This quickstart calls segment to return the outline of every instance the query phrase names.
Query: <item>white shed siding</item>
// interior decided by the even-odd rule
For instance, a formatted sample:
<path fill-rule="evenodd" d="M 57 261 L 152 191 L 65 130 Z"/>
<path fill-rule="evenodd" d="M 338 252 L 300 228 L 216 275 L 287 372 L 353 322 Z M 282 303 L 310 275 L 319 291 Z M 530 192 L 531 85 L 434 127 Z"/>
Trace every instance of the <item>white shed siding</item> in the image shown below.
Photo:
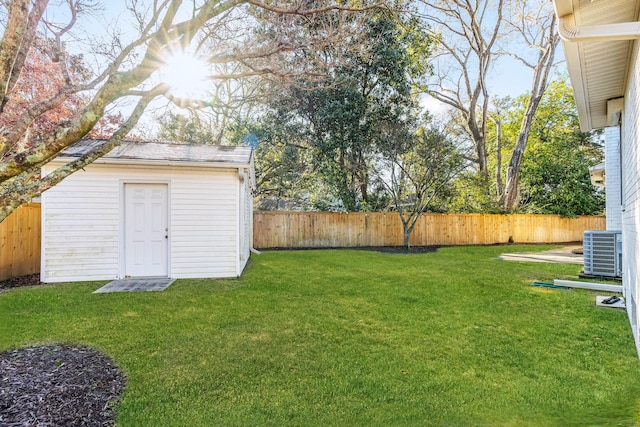
<path fill-rule="evenodd" d="M 236 190 L 237 170 L 231 172 L 221 173 L 208 173 L 206 178 L 201 174 L 189 176 L 187 180 L 172 180 L 171 195 L 172 214 L 171 219 L 171 229 L 172 277 L 181 278 L 210 277 L 228 277 L 237 275 L 235 267 L 237 230 L 235 217 L 237 200 Z"/>
<path fill-rule="evenodd" d="M 170 241 L 169 274 L 172 278 L 211 277 L 236 277 L 237 251 L 238 170 L 234 168 L 227 169 L 117 165 L 94 164 L 72 175 L 43 195 L 43 250 L 42 281 L 107 280 L 121 277 L 124 272 L 121 253 L 123 249 L 121 223 L 124 184 L 128 182 L 147 183 L 167 183 L 169 187 L 169 237 Z"/>
<path fill-rule="evenodd" d="M 606 226 L 607 230 L 622 230 L 622 224 L 621 194 L 620 159 L 620 126 L 610 127 L 605 129 L 605 149 L 606 205 Z"/>
<path fill-rule="evenodd" d="M 44 250 L 42 260 L 41 276 L 43 281 L 94 280 L 117 278 L 118 274 L 119 234 L 119 192 L 118 183 L 106 181 L 99 176 L 83 171 L 79 171 L 42 195 L 43 211 L 42 245 Z M 85 268 L 88 264 L 94 267 L 90 269 Z"/>
<path fill-rule="evenodd" d="M 638 266 L 640 254 L 640 155 L 640 128 L 638 124 L 640 120 L 640 79 L 638 75 L 640 68 L 638 52 L 638 45 L 636 41 L 629 71 L 630 80 L 627 85 L 627 92 L 625 98 L 625 107 L 622 120 L 621 145 L 622 154 L 623 208 L 622 214 L 623 230 L 623 283 L 628 303 L 627 306 L 636 345 L 640 351 L 640 342 L 637 328 L 638 322 L 638 312 L 636 308 L 638 301 L 640 282 Z"/>

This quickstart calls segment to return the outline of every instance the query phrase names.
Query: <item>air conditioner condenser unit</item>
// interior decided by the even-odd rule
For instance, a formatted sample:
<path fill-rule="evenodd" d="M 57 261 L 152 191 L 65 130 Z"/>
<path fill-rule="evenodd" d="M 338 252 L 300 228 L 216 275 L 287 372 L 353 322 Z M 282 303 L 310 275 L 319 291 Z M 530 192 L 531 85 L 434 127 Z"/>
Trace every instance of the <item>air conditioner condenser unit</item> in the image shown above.
<path fill-rule="evenodd" d="M 583 246 L 584 260 L 584 273 L 589 275 L 611 277 L 621 277 L 622 271 L 622 235 L 620 231 L 588 230 L 584 232 Z"/>

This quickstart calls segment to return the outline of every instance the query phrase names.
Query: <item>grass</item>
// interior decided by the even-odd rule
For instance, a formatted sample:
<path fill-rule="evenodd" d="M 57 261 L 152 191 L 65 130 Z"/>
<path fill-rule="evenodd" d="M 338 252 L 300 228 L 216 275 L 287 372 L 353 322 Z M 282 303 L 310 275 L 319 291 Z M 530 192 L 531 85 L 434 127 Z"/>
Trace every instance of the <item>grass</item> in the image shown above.
<path fill-rule="evenodd" d="M 503 247 L 451 247 L 430 254 L 397 255 L 341 250 L 268 252 L 253 257 L 245 274 L 239 280 L 179 280 L 162 293 L 90 294 L 103 283 L 79 283 L 15 290 L 0 294 L 0 350 L 36 343 L 77 342 L 97 348 L 112 356 L 128 375 L 127 389 L 118 410 L 118 426 L 345 426 L 590 426 L 624 426 L 637 424 L 640 393 L 640 366 L 624 311 L 594 307 L 594 292 L 579 290 L 553 290 L 529 286 L 533 280 L 575 279 L 580 266 L 496 261 Z M 546 249 L 542 247 L 510 247 L 509 251 Z"/>

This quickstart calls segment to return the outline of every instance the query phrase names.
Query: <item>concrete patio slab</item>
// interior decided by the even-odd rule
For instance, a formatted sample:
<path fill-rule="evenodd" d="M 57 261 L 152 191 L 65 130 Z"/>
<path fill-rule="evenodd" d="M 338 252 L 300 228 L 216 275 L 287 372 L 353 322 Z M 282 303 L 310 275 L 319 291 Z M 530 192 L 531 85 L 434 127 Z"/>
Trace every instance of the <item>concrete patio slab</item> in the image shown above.
<path fill-rule="evenodd" d="M 94 293 L 128 292 L 157 291 L 163 291 L 173 283 L 176 279 L 164 278 L 128 278 L 113 281 L 93 292 Z"/>
<path fill-rule="evenodd" d="M 602 301 L 604 301 L 611 297 L 609 296 L 596 296 L 596 306 L 602 307 L 613 308 L 618 308 L 625 309 L 626 307 L 625 303 L 625 299 L 621 297 L 618 301 L 612 304 L 606 304 Z"/>
<path fill-rule="evenodd" d="M 584 265 L 584 258 L 582 254 L 576 254 L 571 251 L 582 247 L 580 246 L 567 246 L 565 247 L 544 252 L 528 253 L 509 253 L 503 254 L 497 259 L 511 261 L 540 262 L 563 263 L 574 264 Z"/>

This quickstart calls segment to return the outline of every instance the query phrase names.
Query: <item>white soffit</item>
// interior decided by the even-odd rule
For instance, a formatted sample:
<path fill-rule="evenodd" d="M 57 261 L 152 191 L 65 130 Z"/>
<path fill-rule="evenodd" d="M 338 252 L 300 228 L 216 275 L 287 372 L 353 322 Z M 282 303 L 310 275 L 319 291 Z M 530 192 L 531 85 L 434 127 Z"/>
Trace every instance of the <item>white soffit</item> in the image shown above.
<path fill-rule="evenodd" d="M 583 131 L 608 126 L 607 117 L 607 100 L 624 96 L 625 85 L 634 40 L 574 42 L 563 40 L 563 46 L 573 87 L 581 125 Z M 639 0 L 556 0 L 555 4 L 558 17 L 570 16 L 569 24 L 577 27 L 594 26 L 637 21 Z"/>

